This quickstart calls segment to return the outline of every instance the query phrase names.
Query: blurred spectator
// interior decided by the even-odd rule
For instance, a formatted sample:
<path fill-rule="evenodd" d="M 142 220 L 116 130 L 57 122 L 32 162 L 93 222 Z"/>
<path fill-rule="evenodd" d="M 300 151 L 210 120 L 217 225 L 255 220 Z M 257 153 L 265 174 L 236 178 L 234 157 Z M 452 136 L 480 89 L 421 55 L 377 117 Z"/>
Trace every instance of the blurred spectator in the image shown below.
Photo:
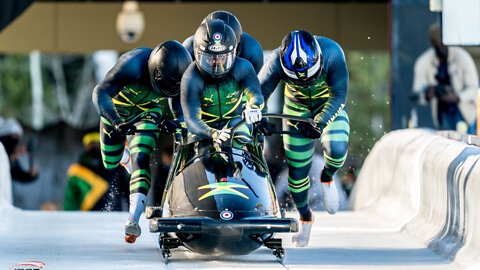
<path fill-rule="evenodd" d="M 429 37 L 432 47 L 423 53 L 416 61 L 414 71 L 413 91 L 415 92 L 414 98 L 422 104 L 430 101 L 432 112 L 433 122 L 438 129 L 445 130 L 455 130 L 471 134 L 475 134 L 476 128 L 476 98 L 479 86 L 477 71 L 473 59 L 463 48 L 443 45 L 441 38 L 441 27 L 437 24 L 430 26 Z"/>
<path fill-rule="evenodd" d="M 100 135 L 97 131 L 84 134 L 83 141 L 84 150 L 80 155 L 78 162 L 70 166 L 67 173 L 68 178 L 65 190 L 64 205 L 64 210 L 101 211 L 122 211 L 122 205 L 127 205 L 129 175 L 123 167 L 113 170 L 106 170 L 103 165 L 100 148 Z"/>
<path fill-rule="evenodd" d="M 3 145 L 9 158 L 11 176 L 12 180 L 24 183 L 30 182 L 38 178 L 37 170 L 33 163 L 33 158 L 32 151 L 33 145 L 30 141 L 28 149 L 26 144 L 21 141 L 23 134 L 23 129 L 19 122 L 13 118 L 4 119 L 0 117 L 0 141 Z M 28 156 L 28 169 L 25 169 L 22 165 L 22 159 Z"/>
<path fill-rule="evenodd" d="M 173 153 L 174 149 L 173 147 L 173 143 L 165 143 L 160 147 L 156 148 L 151 160 L 152 183 L 151 190 L 152 190 L 149 195 L 151 199 L 150 200 L 149 206 L 161 206 L 163 196 L 166 182 L 169 174 L 170 167 L 173 161 Z"/>
<path fill-rule="evenodd" d="M 160 158 L 161 164 L 159 167 L 159 177 L 162 183 L 163 183 L 163 187 L 162 188 L 161 187 L 162 193 L 165 186 L 167 178 L 169 173 L 170 167 L 173 161 L 173 145 L 168 145 L 164 147 L 163 147 L 161 151 L 161 155 Z"/>
<path fill-rule="evenodd" d="M 55 211 L 59 210 L 58 207 L 58 206 L 55 202 L 51 201 L 47 201 L 43 203 L 42 203 L 40 207 L 40 210 L 45 211 Z"/>
<path fill-rule="evenodd" d="M 263 153 L 267 162 L 270 174 L 272 178 L 273 183 L 276 185 L 279 174 L 281 173 L 288 167 L 287 162 L 283 148 L 277 146 L 283 144 L 282 136 L 278 134 L 273 134 L 270 136 L 266 136 L 264 140 L 265 140 Z M 281 119 L 269 119 L 268 121 L 273 124 L 272 128 L 282 127 Z M 270 111 L 270 107 L 268 107 L 269 113 Z M 282 102 L 283 105 L 283 99 Z"/>
<path fill-rule="evenodd" d="M 352 166 L 351 165 L 342 177 L 342 186 L 345 191 L 347 198 L 349 197 L 354 186 L 357 176 L 357 172 L 356 167 Z"/>
<path fill-rule="evenodd" d="M 309 191 L 309 204 L 312 210 L 317 211 L 325 210 L 323 203 L 323 194 L 321 190 L 320 183 L 318 178 L 325 163 L 323 156 L 321 155 L 322 151 L 318 151 L 313 155 L 312 164 L 309 175 L 311 185 Z M 278 176 L 277 180 L 275 182 L 275 190 L 279 201 L 280 207 L 290 211 L 294 209 L 295 205 L 288 187 L 288 168 L 285 168 Z M 345 192 L 343 192 L 339 177 L 335 173 L 333 180 L 338 189 L 340 206 L 338 210 L 347 210 L 347 200 Z"/>
<path fill-rule="evenodd" d="M 13 201 L 12 198 L 12 190 L 11 175 L 7 173 L 0 173 L 0 208 L 2 208 L 8 205 L 11 205 Z M 10 171 L 10 167 L 9 160 L 8 156 L 2 143 L 0 143 L 0 172 L 3 172 Z"/>

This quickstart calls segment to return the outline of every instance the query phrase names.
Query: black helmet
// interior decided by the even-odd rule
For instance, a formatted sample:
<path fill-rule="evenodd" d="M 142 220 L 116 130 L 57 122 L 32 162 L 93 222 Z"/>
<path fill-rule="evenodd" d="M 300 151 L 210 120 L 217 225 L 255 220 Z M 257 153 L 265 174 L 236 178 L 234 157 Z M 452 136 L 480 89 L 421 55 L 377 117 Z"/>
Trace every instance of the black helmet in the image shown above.
<path fill-rule="evenodd" d="M 308 32 L 304 31 L 293 31 L 285 36 L 282 42 L 280 50 L 281 62 L 282 69 L 289 78 L 292 83 L 300 86 L 307 87 L 315 84 L 323 69 L 323 59 L 320 47 L 314 36 Z"/>
<path fill-rule="evenodd" d="M 202 22 L 202 24 L 206 22 L 208 20 L 215 19 L 219 19 L 223 21 L 229 26 L 230 26 L 235 33 L 237 41 L 238 44 L 239 42 L 240 44 L 243 33 L 242 27 L 239 21 L 236 17 L 236 16 L 231 13 L 227 11 L 214 11 L 206 16 Z"/>
<path fill-rule="evenodd" d="M 234 31 L 224 21 L 217 19 L 213 19 L 207 21 L 198 28 L 194 37 L 194 49 L 196 65 L 204 76 L 207 75 L 217 78 L 221 77 L 229 72 L 232 67 L 235 60 L 235 55 L 237 42 Z"/>
<path fill-rule="evenodd" d="M 179 41 L 171 40 L 160 44 L 154 48 L 149 57 L 148 66 L 152 88 L 158 93 L 162 93 L 170 97 L 173 97 L 178 95 L 180 91 L 180 82 L 183 74 L 192 61 L 192 59 L 190 55 Z"/>

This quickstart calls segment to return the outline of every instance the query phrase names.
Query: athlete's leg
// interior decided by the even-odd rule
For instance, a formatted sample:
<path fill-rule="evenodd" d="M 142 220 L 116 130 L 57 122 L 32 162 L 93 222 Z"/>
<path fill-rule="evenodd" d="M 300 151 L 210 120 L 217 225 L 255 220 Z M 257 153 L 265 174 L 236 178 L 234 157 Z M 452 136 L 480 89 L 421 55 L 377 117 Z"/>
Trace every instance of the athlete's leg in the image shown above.
<path fill-rule="evenodd" d="M 151 185 L 151 178 L 149 165 L 150 161 L 150 157 L 156 144 L 160 132 L 155 131 L 157 127 L 156 123 L 161 115 L 153 112 L 148 112 L 147 117 L 143 116 L 136 120 L 135 125 L 137 131 L 133 136 L 129 137 L 129 144 L 132 161 L 132 172 L 130 182 L 130 198 L 129 217 L 125 228 L 126 230 L 126 241 L 130 243 L 135 242 L 136 237 L 140 236 L 141 232 L 138 224 L 141 213 L 144 212 L 147 195 Z M 147 130 L 143 132 L 142 130 Z"/>
<path fill-rule="evenodd" d="M 123 155 L 126 137 L 119 133 L 115 129 L 106 119 L 102 117 L 100 123 L 101 150 L 102 159 L 104 167 L 110 170 L 114 169 L 118 166 L 121 159 Z"/>
<path fill-rule="evenodd" d="M 350 129 L 348 116 L 345 111 L 341 111 L 334 121 L 327 126 L 323 131 L 321 138 L 321 142 L 324 150 L 325 165 L 320 177 L 321 181 L 321 187 L 323 194 L 323 200 L 325 209 L 331 214 L 335 214 L 339 208 L 339 197 L 336 185 L 333 180 L 334 173 L 344 164 L 347 154 L 348 149 L 349 131 Z"/>
<path fill-rule="evenodd" d="M 308 193 L 310 186 L 309 172 L 311 168 L 314 151 L 314 146 L 315 140 L 306 138 L 302 135 L 284 135 L 283 137 L 285 154 L 288 162 L 288 181 L 289 189 L 300 215 L 300 221 L 301 225 L 298 233 L 292 237 L 293 244 L 298 247 L 303 247 L 308 245 L 311 228 L 314 217 L 309 205 Z M 285 98 L 285 103 L 283 113 L 298 116 L 311 117 L 310 112 L 306 109 L 292 103 Z M 298 121 L 283 121 L 283 130 L 300 132 L 297 127 Z"/>
<path fill-rule="evenodd" d="M 300 135 L 284 135 L 283 138 L 285 154 L 288 162 L 288 181 L 289 187 L 292 197 L 301 216 L 301 220 L 311 220 L 311 212 L 309 211 L 308 198 L 308 192 L 310 185 L 309 173 L 314 152 L 314 140 L 305 137 L 299 134 Z M 307 109 L 294 104 L 287 99 L 285 99 L 285 105 L 283 111 L 284 114 L 299 116 L 310 117 L 310 113 Z M 287 121 L 283 121 L 283 130 L 289 131 L 300 132 L 297 128 L 298 122 L 289 120 Z"/>
<path fill-rule="evenodd" d="M 325 166 L 321 178 L 322 183 L 331 181 L 334 174 L 338 169 L 342 167 L 346 159 L 348 150 L 349 132 L 350 132 L 349 119 L 348 115 L 343 109 L 331 124 L 326 126 L 321 137 L 321 142 L 324 150 Z"/>

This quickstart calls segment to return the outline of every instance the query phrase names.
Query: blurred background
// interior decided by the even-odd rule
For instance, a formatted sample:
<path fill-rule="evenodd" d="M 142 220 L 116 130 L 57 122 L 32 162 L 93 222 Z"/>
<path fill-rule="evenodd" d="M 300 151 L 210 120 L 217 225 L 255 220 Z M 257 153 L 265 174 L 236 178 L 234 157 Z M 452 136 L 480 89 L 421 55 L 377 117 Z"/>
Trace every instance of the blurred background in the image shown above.
<path fill-rule="evenodd" d="M 383 135 L 392 130 L 418 126 L 433 127 L 429 105 L 419 106 L 408 98 L 412 94 L 413 66 L 418 56 L 429 47 L 428 30 L 431 23 L 442 23 L 442 12 L 432 11 L 429 0 L 310 1 L 260 0 L 228 1 L 168 0 L 162 1 L 138 1 L 134 11 L 140 14 L 131 22 L 132 30 L 122 24 L 122 15 L 133 10 L 122 10 L 124 1 L 103 1 L 1 0 L 0 5 L 0 117 L 17 119 L 25 131 L 21 140 L 30 146 L 28 150 L 38 171 L 38 178 L 30 182 L 13 181 L 14 205 L 24 209 L 62 209 L 68 169 L 82 150 L 82 139 L 85 134 L 98 126 L 99 119 L 91 101 L 92 90 L 97 83 L 115 63 L 120 54 L 136 47 L 153 47 L 166 40 L 175 39 L 181 42 L 192 34 L 206 15 L 215 10 L 226 10 L 235 14 L 245 30 L 261 43 L 267 58 L 271 50 L 279 46 L 284 35 L 295 29 L 304 29 L 314 34 L 328 37 L 338 42 L 345 51 L 350 77 L 347 108 L 350 117 L 351 131 L 348 160 L 338 174 L 338 178 L 354 179 L 373 145 Z M 269 147 L 267 154 L 275 178 L 285 166 L 281 147 Z M 464 46 L 474 60 L 478 70 L 480 66 L 480 48 L 476 46 Z M 270 102 L 271 112 L 277 112 L 282 108 L 279 90 Z M 268 145 L 282 145 L 279 137 L 271 137 Z M 160 152 L 170 144 L 167 139 L 158 145 Z"/>

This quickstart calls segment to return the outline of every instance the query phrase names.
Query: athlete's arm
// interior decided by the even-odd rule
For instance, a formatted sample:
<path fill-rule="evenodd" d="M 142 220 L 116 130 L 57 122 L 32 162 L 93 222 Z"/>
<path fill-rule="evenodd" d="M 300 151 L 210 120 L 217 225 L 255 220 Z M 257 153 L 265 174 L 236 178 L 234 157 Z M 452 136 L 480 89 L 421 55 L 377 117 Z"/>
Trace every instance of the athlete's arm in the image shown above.
<path fill-rule="evenodd" d="M 333 42 L 323 51 L 325 61 L 324 66 L 327 77 L 326 80 L 329 91 L 329 98 L 325 104 L 321 112 L 314 117 L 318 127 L 322 129 L 335 119 L 338 114 L 345 106 L 346 102 L 348 87 L 348 81 L 349 77 L 347 67 L 345 56 L 340 46 L 337 43 Z"/>
<path fill-rule="evenodd" d="M 263 109 L 264 103 L 264 99 L 261 90 L 260 84 L 257 75 L 250 62 L 246 60 L 241 58 L 237 58 L 235 62 L 234 67 L 232 70 L 233 76 L 239 83 L 247 99 L 247 107 L 259 109 Z"/>
<path fill-rule="evenodd" d="M 278 49 L 271 52 L 271 54 L 262 68 L 258 76 L 260 82 L 261 88 L 262 93 L 266 104 L 268 100 L 282 78 L 282 71 Z"/>
<path fill-rule="evenodd" d="M 120 58 L 114 67 L 109 71 L 105 77 L 93 90 L 92 99 L 95 107 L 99 115 L 107 119 L 111 124 L 115 125 L 120 123 L 121 119 L 117 112 L 113 103 L 112 98 L 122 90 L 124 86 L 137 81 L 141 74 L 140 75 L 141 70 L 139 66 L 140 65 L 139 61 L 135 58 L 137 54 L 133 52 L 128 52 L 120 57 Z"/>
<path fill-rule="evenodd" d="M 180 122 L 184 122 L 184 118 L 181 106 L 180 97 L 180 95 L 177 96 L 172 98 L 169 98 L 169 103 L 170 109 L 174 117 L 174 119 L 178 120 Z"/>
<path fill-rule="evenodd" d="M 187 69 L 182 77 L 181 86 L 181 105 L 185 121 L 188 131 L 202 138 L 212 138 L 213 129 L 208 126 L 201 118 L 201 96 L 204 89 L 204 81 L 197 69 L 195 62 L 193 62 Z"/>
<path fill-rule="evenodd" d="M 240 45 L 242 48 L 239 57 L 243 58 L 249 61 L 252 65 L 254 69 L 257 74 L 259 73 L 264 63 L 263 49 L 262 48 L 259 42 L 250 35 L 244 32 L 242 36 L 242 41 Z"/>

